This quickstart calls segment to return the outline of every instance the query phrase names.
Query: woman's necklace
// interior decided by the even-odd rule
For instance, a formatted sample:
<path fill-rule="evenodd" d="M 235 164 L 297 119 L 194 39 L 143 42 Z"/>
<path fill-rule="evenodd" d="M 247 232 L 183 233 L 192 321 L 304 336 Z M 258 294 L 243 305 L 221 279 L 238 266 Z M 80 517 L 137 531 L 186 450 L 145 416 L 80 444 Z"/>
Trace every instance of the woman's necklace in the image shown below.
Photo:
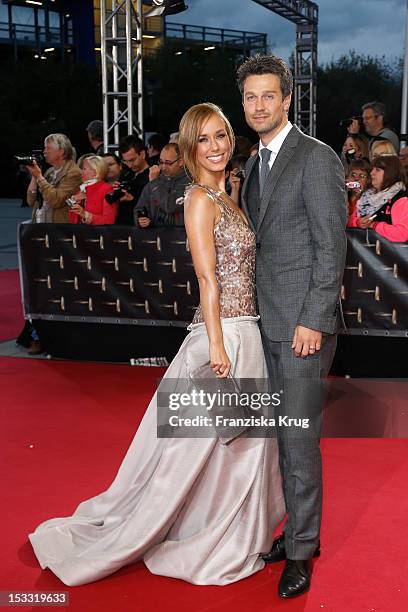
<path fill-rule="evenodd" d="M 220 197 L 221 195 L 226 193 L 225 191 L 221 189 L 219 190 L 211 186 L 207 185 L 206 185 L 203 183 L 197 183 L 197 185 L 209 190 L 209 191 L 213 192 L 216 196 Z"/>

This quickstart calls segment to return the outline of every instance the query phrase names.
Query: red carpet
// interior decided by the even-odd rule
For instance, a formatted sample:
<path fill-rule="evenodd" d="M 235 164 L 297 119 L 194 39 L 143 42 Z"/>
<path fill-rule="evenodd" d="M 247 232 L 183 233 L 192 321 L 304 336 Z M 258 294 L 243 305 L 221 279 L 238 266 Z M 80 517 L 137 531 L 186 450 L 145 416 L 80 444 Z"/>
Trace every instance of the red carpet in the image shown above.
<path fill-rule="evenodd" d="M 98 493 L 110 484 L 152 394 L 160 369 L 79 363 L 1 359 L 0 366 L 2 396 L 0 446 L 2 455 L 0 464 L 2 525 L 0 590 L 69 591 L 71 599 L 69 609 L 76 612 L 250 611 L 262 612 L 275 610 L 349 612 L 373 611 L 398 612 L 407 609 L 408 592 L 407 579 L 408 565 L 406 551 L 408 543 L 407 440 L 323 440 L 325 495 L 321 558 L 315 565 L 313 588 L 308 595 L 293 601 L 278 600 L 276 590 L 282 564 L 268 567 L 253 577 L 227 587 L 198 587 L 176 580 L 151 575 L 140 561 L 97 583 L 74 588 L 66 587 L 48 571 L 40 571 L 26 535 L 40 522 L 48 518 L 70 514 L 79 502 Z"/>
<path fill-rule="evenodd" d="M 18 270 L 6 270 L 0 272 L 0 342 L 16 338 L 20 332 L 24 324 L 22 308 L 19 275 Z"/>

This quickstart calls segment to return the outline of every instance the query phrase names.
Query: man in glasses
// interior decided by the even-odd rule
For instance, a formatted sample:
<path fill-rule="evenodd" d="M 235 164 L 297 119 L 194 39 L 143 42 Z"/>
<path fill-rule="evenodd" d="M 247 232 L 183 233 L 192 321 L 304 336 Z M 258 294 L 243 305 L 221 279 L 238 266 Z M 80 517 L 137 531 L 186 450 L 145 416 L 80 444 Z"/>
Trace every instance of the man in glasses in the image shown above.
<path fill-rule="evenodd" d="M 384 104 L 377 101 L 373 101 L 367 103 L 362 106 L 362 122 L 366 133 L 370 139 L 370 147 L 376 139 L 380 138 L 389 140 L 393 145 L 398 154 L 400 146 L 398 134 L 393 128 L 385 126 L 386 116 L 386 108 Z M 354 120 L 348 129 L 348 134 L 351 136 L 359 134 L 360 130 L 360 123 L 358 120 Z"/>
<path fill-rule="evenodd" d="M 363 123 L 366 132 L 372 140 L 379 137 L 390 140 L 389 141 L 393 144 L 396 151 L 398 152 L 400 147 L 398 135 L 393 129 L 384 126 L 386 111 L 385 105 L 380 102 L 374 101 L 363 105 L 362 110 Z"/>
<path fill-rule="evenodd" d="M 175 143 L 169 143 L 161 150 L 159 164 L 150 168 L 150 182 L 145 186 L 134 210 L 134 218 L 136 226 L 143 228 L 155 226 L 184 226 L 184 196 L 185 188 L 191 181 L 185 171 L 181 160 L 179 146 Z"/>

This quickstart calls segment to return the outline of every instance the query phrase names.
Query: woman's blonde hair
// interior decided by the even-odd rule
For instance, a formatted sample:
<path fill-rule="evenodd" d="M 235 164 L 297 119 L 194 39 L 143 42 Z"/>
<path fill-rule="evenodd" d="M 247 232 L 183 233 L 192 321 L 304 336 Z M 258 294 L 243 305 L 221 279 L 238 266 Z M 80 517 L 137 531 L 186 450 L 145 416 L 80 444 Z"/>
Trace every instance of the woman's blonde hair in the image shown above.
<path fill-rule="evenodd" d="M 93 155 L 85 157 L 82 161 L 82 168 L 85 161 L 96 173 L 96 178 L 99 180 L 104 180 L 108 172 L 109 168 L 108 164 L 105 158 L 99 156 Z"/>
<path fill-rule="evenodd" d="M 199 167 L 197 161 L 197 145 L 203 126 L 208 119 L 214 115 L 218 116 L 224 123 L 226 132 L 231 146 L 230 155 L 230 159 L 233 153 L 235 145 L 235 138 L 231 124 L 219 106 L 212 103 L 207 102 L 192 106 L 183 116 L 180 123 L 179 144 L 182 159 L 189 173 L 195 182 L 198 180 L 199 172 Z"/>
<path fill-rule="evenodd" d="M 379 140 L 374 140 L 371 146 L 370 153 L 370 162 L 376 157 L 382 155 L 397 155 L 395 148 L 391 141 L 387 139 L 377 139 Z M 379 148 L 381 146 L 381 152 L 376 154 L 375 150 Z"/>

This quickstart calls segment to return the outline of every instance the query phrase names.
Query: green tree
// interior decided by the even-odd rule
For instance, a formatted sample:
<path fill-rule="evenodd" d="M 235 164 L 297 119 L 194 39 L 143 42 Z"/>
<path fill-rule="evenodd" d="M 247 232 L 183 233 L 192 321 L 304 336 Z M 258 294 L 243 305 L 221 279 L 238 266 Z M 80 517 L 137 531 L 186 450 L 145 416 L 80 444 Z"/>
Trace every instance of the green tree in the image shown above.
<path fill-rule="evenodd" d="M 317 77 L 317 137 L 331 145 L 335 150 L 340 151 L 346 135 L 346 129 L 338 124 L 341 119 L 350 117 L 354 114 L 361 114 L 361 108 L 364 103 L 375 100 L 385 103 L 387 110 L 387 118 L 391 126 L 398 130 L 400 122 L 401 106 L 401 84 L 402 66 L 400 61 L 389 62 L 384 58 L 364 56 L 352 52 L 319 67 Z"/>

